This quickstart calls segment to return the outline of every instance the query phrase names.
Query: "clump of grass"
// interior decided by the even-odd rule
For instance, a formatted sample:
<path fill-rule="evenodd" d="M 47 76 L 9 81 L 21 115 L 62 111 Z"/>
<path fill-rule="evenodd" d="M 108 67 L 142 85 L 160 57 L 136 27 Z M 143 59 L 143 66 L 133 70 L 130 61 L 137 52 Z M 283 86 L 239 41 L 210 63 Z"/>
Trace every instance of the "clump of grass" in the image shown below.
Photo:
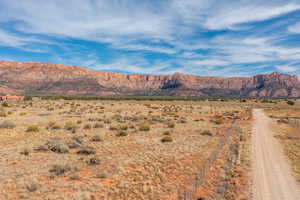
<path fill-rule="evenodd" d="M 110 124 L 111 122 L 111 120 L 107 119 L 105 119 L 104 122 L 106 124 Z"/>
<path fill-rule="evenodd" d="M 73 136 L 72 139 L 73 140 L 80 144 L 82 144 L 84 141 L 84 137 L 82 136 Z"/>
<path fill-rule="evenodd" d="M 83 129 L 88 130 L 92 128 L 91 124 L 86 124 L 83 128 Z"/>
<path fill-rule="evenodd" d="M 207 130 L 205 130 L 201 132 L 201 135 L 208 136 L 213 136 L 214 135 L 211 131 Z"/>
<path fill-rule="evenodd" d="M 223 123 L 223 120 L 221 119 L 215 119 L 217 120 L 213 120 L 211 121 L 217 125 L 219 125 Z"/>
<path fill-rule="evenodd" d="M 55 122 L 49 122 L 48 127 L 47 125 L 47 129 L 51 129 L 56 130 L 61 129 L 61 126 Z"/>
<path fill-rule="evenodd" d="M 93 127 L 96 128 L 103 128 L 104 126 L 102 123 L 96 122 Z"/>
<path fill-rule="evenodd" d="M 38 126 L 36 125 L 33 125 L 29 126 L 26 130 L 26 132 L 39 132 L 40 130 Z"/>
<path fill-rule="evenodd" d="M 89 146 L 83 146 L 85 147 L 81 147 L 81 149 L 77 151 L 77 154 L 81 154 L 86 155 L 95 154 L 96 152 L 96 151 L 93 147 Z"/>
<path fill-rule="evenodd" d="M 73 174 L 69 177 L 70 179 L 71 180 L 80 180 L 80 178 L 78 174 Z"/>
<path fill-rule="evenodd" d="M 171 121 L 167 123 L 168 128 L 174 128 L 176 124 L 174 121 Z"/>
<path fill-rule="evenodd" d="M 58 153 L 68 153 L 69 151 L 69 147 L 67 145 L 58 143 L 56 144 L 51 147 L 50 148 L 51 151 Z"/>
<path fill-rule="evenodd" d="M 68 153 L 69 151 L 69 147 L 67 145 L 63 144 L 60 142 L 60 138 L 55 138 L 51 139 L 52 140 L 46 142 L 45 145 L 39 146 L 41 147 L 38 147 L 37 151 L 47 151 L 49 150 L 56 153 Z"/>
<path fill-rule="evenodd" d="M 16 127 L 15 123 L 11 121 L 5 121 L 0 124 L 0 128 L 8 129 L 12 129 Z"/>
<path fill-rule="evenodd" d="M 170 131 L 166 131 L 162 134 L 164 135 L 168 136 L 166 135 L 171 135 Z"/>
<path fill-rule="evenodd" d="M 51 166 L 49 170 L 49 172 L 57 176 L 62 175 L 70 171 L 71 171 L 71 167 L 67 164 L 55 164 Z"/>
<path fill-rule="evenodd" d="M 20 116 L 24 116 L 28 113 L 25 112 L 22 112 L 21 111 Z"/>
<path fill-rule="evenodd" d="M 30 153 L 30 149 L 26 147 L 26 148 L 21 149 L 20 154 L 23 155 L 28 156 Z"/>
<path fill-rule="evenodd" d="M 161 141 L 162 143 L 171 142 L 173 141 L 172 137 L 168 136 L 166 136 L 162 138 Z"/>
<path fill-rule="evenodd" d="M 91 139 L 91 141 L 95 142 L 99 142 L 102 141 L 102 137 L 99 135 L 94 135 Z"/>
<path fill-rule="evenodd" d="M 128 129 L 128 125 L 127 124 L 123 124 L 119 126 L 118 129 L 121 130 L 127 130 Z"/>
<path fill-rule="evenodd" d="M 74 149 L 80 147 L 80 144 L 75 141 L 71 140 L 73 141 L 69 141 L 67 144 L 67 145 L 70 149 Z"/>
<path fill-rule="evenodd" d="M 150 125 L 149 124 L 144 122 L 144 123 L 139 124 L 139 130 L 142 131 L 150 131 Z"/>
<path fill-rule="evenodd" d="M 127 131 L 123 130 L 120 130 L 116 135 L 116 136 L 121 137 L 127 136 L 128 135 Z"/>
<path fill-rule="evenodd" d="M 64 129 L 69 130 L 67 131 L 72 131 L 74 134 L 76 132 L 76 128 L 77 128 L 76 124 L 72 122 L 66 122 L 65 127 L 64 125 Z"/>
<path fill-rule="evenodd" d="M 5 107 L 9 107 L 9 105 L 7 101 L 3 101 L 5 102 L 2 102 L 2 106 Z"/>
<path fill-rule="evenodd" d="M 8 111 L 7 114 L 10 115 L 14 113 L 12 111 Z"/>
<path fill-rule="evenodd" d="M 0 111 L 0 117 L 7 117 L 7 115 L 5 111 Z"/>
<path fill-rule="evenodd" d="M 111 118 L 115 120 L 119 120 L 123 117 L 119 114 L 114 114 Z"/>
<path fill-rule="evenodd" d="M 99 165 L 100 163 L 100 159 L 98 157 L 94 156 L 95 157 L 90 157 L 92 158 L 88 159 L 87 164 L 90 165 Z"/>
<path fill-rule="evenodd" d="M 112 125 L 108 128 L 111 130 L 118 130 L 118 127 L 114 125 Z"/>

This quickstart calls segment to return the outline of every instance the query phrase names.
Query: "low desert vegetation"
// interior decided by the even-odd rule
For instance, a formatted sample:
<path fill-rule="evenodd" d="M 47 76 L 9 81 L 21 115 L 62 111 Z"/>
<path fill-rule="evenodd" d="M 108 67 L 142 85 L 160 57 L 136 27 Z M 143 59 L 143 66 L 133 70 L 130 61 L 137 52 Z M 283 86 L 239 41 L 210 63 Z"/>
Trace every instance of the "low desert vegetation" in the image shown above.
<path fill-rule="evenodd" d="M 35 125 L 31 125 L 27 127 L 26 132 L 39 132 L 40 130 L 39 126 Z"/>
<path fill-rule="evenodd" d="M 2 102 L 2 107 L 9 107 L 9 105 L 7 101 L 3 101 L 5 102 Z"/>
<path fill-rule="evenodd" d="M 172 142 L 173 141 L 172 137 L 168 136 L 166 136 L 162 138 L 161 141 L 161 142 L 165 143 L 168 142 Z"/>
<path fill-rule="evenodd" d="M 193 186 L 191 180 L 195 180 L 196 176 L 208 160 L 236 118 L 245 119 L 249 114 L 244 107 L 253 101 L 242 102 L 238 100 L 184 101 L 162 97 L 148 100 L 132 97 L 130 101 L 125 101 L 113 98 L 106 100 L 96 97 L 78 99 L 51 97 L 41 100 L 20 102 L 6 107 L 1 104 L 0 115 L 0 148 L 1 153 L 0 166 L 0 176 L 6 183 L 0 183 L 0 199 L 75 199 L 74 192 L 89 194 L 97 199 L 176 199 L 188 189 Z M 215 183 L 210 183 L 212 187 L 217 187 Z M 215 177 L 223 176 L 216 172 Z M 93 199 L 81 197 L 76 199 Z M 284 106 L 290 107 L 283 101 Z"/>
<path fill-rule="evenodd" d="M 7 117 L 7 115 L 5 111 L 0 111 L 0 117 Z"/>
<path fill-rule="evenodd" d="M 139 125 L 139 130 L 142 131 L 150 131 L 150 124 L 148 122 L 144 122 L 140 124 Z"/>
<path fill-rule="evenodd" d="M 2 121 L 4 122 L 0 123 L 0 128 L 7 129 L 14 129 L 16 126 L 16 124 L 12 121 L 5 120 L 7 121 Z"/>

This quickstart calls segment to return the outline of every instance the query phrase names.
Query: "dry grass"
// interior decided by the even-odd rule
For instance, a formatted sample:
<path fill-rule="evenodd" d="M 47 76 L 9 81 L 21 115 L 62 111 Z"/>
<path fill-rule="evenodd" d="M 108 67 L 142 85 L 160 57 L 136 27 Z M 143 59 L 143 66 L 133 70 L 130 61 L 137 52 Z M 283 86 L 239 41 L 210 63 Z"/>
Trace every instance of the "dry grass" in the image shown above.
<path fill-rule="evenodd" d="M 99 199 L 130 199 L 176 199 L 178 188 L 186 187 L 194 177 L 230 126 L 233 120 L 232 115 L 243 118 L 245 109 L 239 103 L 221 103 L 213 104 L 205 102 L 188 102 L 189 106 L 184 102 L 115 101 L 36 101 L 31 104 L 27 102 L 5 107 L 5 113 L 10 112 L 0 124 L 7 128 L 1 129 L 0 140 L 1 155 L 0 164 L 0 180 L 5 180 L 0 183 L 0 199 L 72 199 L 80 197 L 84 194 L 88 196 L 94 195 Z M 28 184 L 28 180 L 34 180 L 34 183 Z M 14 122 L 14 126 L 6 122 L 5 121 Z M 29 150 L 28 155 L 23 149 Z"/>

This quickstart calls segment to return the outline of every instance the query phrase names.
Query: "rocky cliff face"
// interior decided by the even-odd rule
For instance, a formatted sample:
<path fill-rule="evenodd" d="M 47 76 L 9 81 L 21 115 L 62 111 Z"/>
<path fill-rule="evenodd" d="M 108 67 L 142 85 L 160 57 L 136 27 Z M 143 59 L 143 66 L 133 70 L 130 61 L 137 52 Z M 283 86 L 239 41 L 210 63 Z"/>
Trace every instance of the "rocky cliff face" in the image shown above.
<path fill-rule="evenodd" d="M 267 74 L 263 74 L 251 77 L 222 78 L 218 77 L 205 77 L 176 73 L 172 75 L 137 75 L 135 74 L 129 75 L 114 73 L 94 71 L 74 66 L 69 66 L 47 63 L 37 63 L 29 62 L 25 63 L 0 61 L 0 93 L 20 93 L 58 94 L 71 95 L 147 95 L 200 96 L 221 96 L 232 95 L 249 96 L 253 97 L 258 96 L 278 97 L 282 96 L 287 97 L 300 97 L 300 83 L 297 76 L 277 73 Z"/>

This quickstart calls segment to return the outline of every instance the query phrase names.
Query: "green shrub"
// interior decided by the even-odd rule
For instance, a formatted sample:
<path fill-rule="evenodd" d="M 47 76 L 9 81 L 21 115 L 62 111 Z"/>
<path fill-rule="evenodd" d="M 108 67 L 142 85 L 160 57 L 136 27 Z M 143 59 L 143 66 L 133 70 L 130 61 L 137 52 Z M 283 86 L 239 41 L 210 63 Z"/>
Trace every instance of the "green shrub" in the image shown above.
<path fill-rule="evenodd" d="M 27 128 L 26 132 L 39 132 L 39 127 L 36 125 L 32 125 Z"/>
<path fill-rule="evenodd" d="M 294 105 L 296 103 L 293 101 L 287 101 L 287 104 L 290 105 Z"/>
<path fill-rule="evenodd" d="M 123 130 L 120 131 L 115 135 L 119 137 L 127 136 L 128 135 L 127 131 Z"/>
<path fill-rule="evenodd" d="M 215 119 L 217 120 L 212 120 L 212 122 L 218 125 L 219 125 L 223 123 L 223 120 L 221 119 Z"/>
<path fill-rule="evenodd" d="M 176 124 L 174 121 L 171 121 L 167 123 L 168 128 L 174 128 Z"/>
<path fill-rule="evenodd" d="M 142 131 L 150 131 L 150 125 L 147 123 L 142 123 L 140 124 L 139 125 L 139 130 Z"/>
<path fill-rule="evenodd" d="M 87 124 L 82 128 L 88 130 L 92 128 L 91 124 Z"/>
<path fill-rule="evenodd" d="M 0 117 L 7 117 L 7 115 L 5 111 L 0 111 Z"/>
<path fill-rule="evenodd" d="M 5 107 L 9 107 L 9 105 L 7 101 L 3 101 L 5 102 L 2 102 L 2 106 Z"/>
<path fill-rule="evenodd" d="M 161 142 L 165 143 L 168 142 L 172 142 L 173 140 L 170 136 L 166 136 L 162 138 L 161 141 Z"/>
<path fill-rule="evenodd" d="M 20 155 L 21 154 L 26 156 L 30 154 L 30 149 L 28 148 L 24 148 L 20 151 Z"/>
<path fill-rule="evenodd" d="M 170 131 L 166 131 L 162 134 L 165 135 L 171 135 Z"/>
<path fill-rule="evenodd" d="M 94 128 L 103 128 L 105 126 L 101 123 L 97 122 L 94 124 Z"/>
<path fill-rule="evenodd" d="M 207 130 L 205 130 L 201 132 L 201 135 L 208 136 L 213 136 L 214 135 L 211 131 Z"/>
<path fill-rule="evenodd" d="M 109 129 L 112 130 L 118 130 L 118 127 L 114 125 L 111 125 Z"/>
<path fill-rule="evenodd" d="M 119 120 L 123 117 L 119 114 L 114 114 L 111 118 L 115 120 Z"/>

